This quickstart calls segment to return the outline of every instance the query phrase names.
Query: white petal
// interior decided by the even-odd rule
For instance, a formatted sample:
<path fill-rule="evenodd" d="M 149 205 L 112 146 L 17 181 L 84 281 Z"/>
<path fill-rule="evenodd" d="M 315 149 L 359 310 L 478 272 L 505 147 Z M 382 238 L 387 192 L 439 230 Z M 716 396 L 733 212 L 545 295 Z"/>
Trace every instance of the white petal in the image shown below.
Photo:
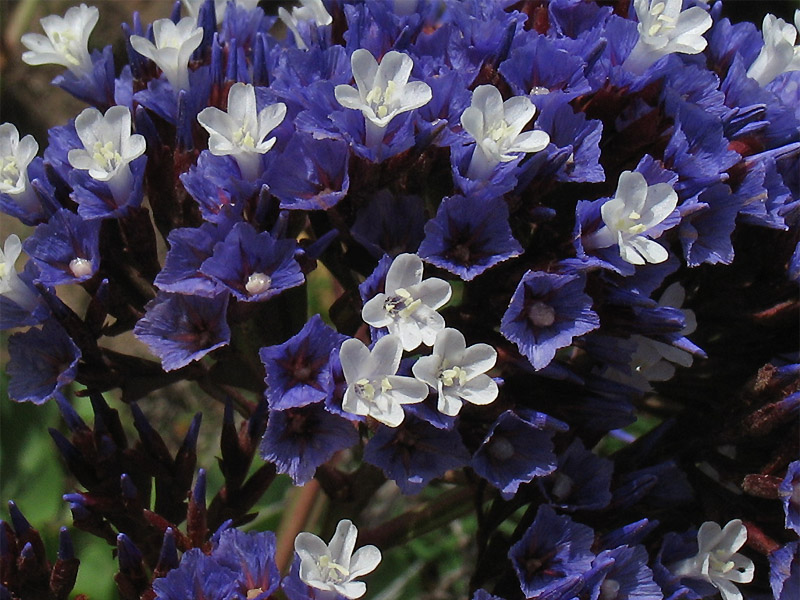
<path fill-rule="evenodd" d="M 438 382 L 437 374 L 441 366 L 440 358 L 436 355 L 420 357 L 412 366 L 412 372 L 416 378 L 430 386 L 430 388 L 436 390 Z"/>
<path fill-rule="evenodd" d="M 644 205 L 647 195 L 648 185 L 643 175 L 634 171 L 625 171 L 619 176 L 618 185 L 615 195 L 615 199 L 619 199 L 623 201 L 626 209 L 640 211 Z"/>
<path fill-rule="evenodd" d="M 317 536 L 308 532 L 301 532 L 295 537 L 294 548 L 300 554 L 304 553 L 309 556 L 317 560 L 322 556 L 328 554 L 328 546 Z"/>
<path fill-rule="evenodd" d="M 378 63 L 370 52 L 365 49 L 358 49 L 351 55 L 351 66 L 354 79 L 360 93 L 364 96 L 370 92 L 374 84 L 375 78 L 378 69 Z"/>
<path fill-rule="evenodd" d="M 376 79 L 373 85 L 380 85 L 383 89 L 389 81 L 393 81 L 399 87 L 403 87 L 407 82 L 413 67 L 413 60 L 406 54 L 395 51 L 388 51 L 382 58 L 376 74 Z"/>
<path fill-rule="evenodd" d="M 372 405 L 369 415 L 375 419 L 389 427 L 393 428 L 398 426 L 403 422 L 405 414 L 400 404 L 389 401 L 383 409 L 376 405 Z"/>
<path fill-rule="evenodd" d="M 360 379 L 370 358 L 370 351 L 361 341 L 355 338 L 351 338 L 342 343 L 339 355 L 345 378 L 348 384 L 352 386 L 356 381 Z"/>
<path fill-rule="evenodd" d="M 354 550 L 357 536 L 357 529 L 350 520 L 345 519 L 339 521 L 335 532 L 328 546 L 329 551 L 333 562 L 349 570 L 350 560 Z"/>
<path fill-rule="evenodd" d="M 403 112 L 421 107 L 428 103 L 432 98 L 432 92 L 430 87 L 427 83 L 420 81 L 413 81 L 404 86 L 401 99 L 399 103 L 402 107 Z"/>
<path fill-rule="evenodd" d="M 449 364 L 455 364 L 457 360 L 459 367 L 462 362 L 461 358 L 466 348 L 466 342 L 462 333 L 456 329 L 452 328 L 445 328 L 437 333 L 434 344 L 433 350 L 434 354 L 446 358 Z"/>
<path fill-rule="evenodd" d="M 346 108 L 358 110 L 365 106 L 365 102 L 358 91 L 350 85 L 341 84 L 334 87 L 334 94 L 337 101 Z"/>
<path fill-rule="evenodd" d="M 635 236 L 629 240 L 629 244 L 649 263 L 656 264 L 666 261 L 669 255 L 667 250 L 663 246 L 656 242 L 642 236 Z"/>
<path fill-rule="evenodd" d="M 697 536 L 699 550 L 699 554 L 705 554 L 714 549 L 722 538 L 722 528 L 716 522 L 710 521 L 706 521 L 699 528 Z"/>
<path fill-rule="evenodd" d="M 497 357 L 497 351 L 491 345 L 480 343 L 469 347 L 464 352 L 462 357 L 460 366 L 467 371 L 467 377 L 470 379 L 478 374 L 484 373 L 494 367 Z"/>
<path fill-rule="evenodd" d="M 374 346 L 371 353 L 369 362 L 370 368 L 370 373 L 374 376 L 394 375 L 399 367 L 403 349 L 400 339 L 393 335 L 386 335 L 379 339 Z"/>
<path fill-rule="evenodd" d="M 466 401 L 476 405 L 486 405 L 491 403 L 498 397 L 498 388 L 496 382 L 487 375 L 481 374 L 467 382 L 463 386 L 459 386 L 458 393 Z"/>
<path fill-rule="evenodd" d="M 411 377 L 399 376 L 394 375 L 386 378 L 392 387 L 387 393 L 393 401 L 399 404 L 414 404 L 422 401 L 428 396 L 429 388 L 427 384 Z"/>
<path fill-rule="evenodd" d="M 347 582 L 332 585 L 333 589 L 343 596 L 351 600 L 354 600 L 364 595 L 366 591 L 366 584 L 362 582 L 347 581 Z"/>
<path fill-rule="evenodd" d="M 437 410 L 441 413 L 448 416 L 454 416 L 458 415 L 463 405 L 463 402 L 458 395 L 457 395 L 450 390 L 441 389 L 439 392 L 437 404 Z"/>
<path fill-rule="evenodd" d="M 419 325 L 415 320 L 409 319 L 400 319 L 388 324 L 389 331 L 400 339 L 403 349 L 407 351 L 412 351 L 419 347 L 423 340 Z"/>
<path fill-rule="evenodd" d="M 405 253 L 397 256 L 392 263 L 387 273 L 385 287 L 386 293 L 390 295 L 394 293 L 398 288 L 408 288 L 421 282 L 423 273 L 423 264 L 421 259 L 415 254 Z"/>
<path fill-rule="evenodd" d="M 376 568 L 381 561 L 382 557 L 380 550 L 376 547 L 372 545 L 368 545 L 360 548 L 353 554 L 350 564 L 350 577 L 354 579 L 371 572 Z"/>
<path fill-rule="evenodd" d="M 507 100 L 503 103 L 504 119 L 511 128 L 515 137 L 534 116 L 536 109 L 529 97 L 525 96 L 515 96 Z"/>
<path fill-rule="evenodd" d="M 392 322 L 392 318 L 384 308 L 384 304 L 387 298 L 386 294 L 380 293 L 366 302 L 362 310 L 362 319 L 368 324 L 378 328 L 387 326 Z"/>
<path fill-rule="evenodd" d="M 484 119 L 482 111 L 475 107 L 472 106 L 465 109 L 461 116 L 461 125 L 474 139 L 480 141 L 485 137 L 485 130 Z"/>
<path fill-rule="evenodd" d="M 414 286 L 409 291 L 415 299 L 419 299 L 426 305 L 433 309 L 438 309 L 448 302 L 452 294 L 452 290 L 451 286 L 448 282 L 438 278 L 429 278 Z"/>
<path fill-rule="evenodd" d="M 482 112 L 484 120 L 484 128 L 490 129 L 504 118 L 502 95 L 493 85 L 481 85 L 476 88 L 473 93 L 471 104 Z"/>
<path fill-rule="evenodd" d="M 717 545 L 721 548 L 727 549 L 732 554 L 742 547 L 745 543 L 747 539 L 747 529 L 740 519 L 734 519 L 726 524 L 721 533 L 721 538 Z"/>
<path fill-rule="evenodd" d="M 712 583 L 720 590 L 723 600 L 742 600 L 743 598 L 741 591 L 730 581 L 723 579 L 713 578 Z"/>
<path fill-rule="evenodd" d="M 357 415 L 364 416 L 370 414 L 371 406 L 362 400 L 360 396 L 355 391 L 352 383 L 346 390 L 342 404 L 343 411 Z"/>
<path fill-rule="evenodd" d="M 538 152 L 546 148 L 550 141 L 549 135 L 543 131 L 535 130 L 522 133 L 515 138 L 512 144 L 507 150 L 509 152 L 524 152 L 529 153 Z"/>

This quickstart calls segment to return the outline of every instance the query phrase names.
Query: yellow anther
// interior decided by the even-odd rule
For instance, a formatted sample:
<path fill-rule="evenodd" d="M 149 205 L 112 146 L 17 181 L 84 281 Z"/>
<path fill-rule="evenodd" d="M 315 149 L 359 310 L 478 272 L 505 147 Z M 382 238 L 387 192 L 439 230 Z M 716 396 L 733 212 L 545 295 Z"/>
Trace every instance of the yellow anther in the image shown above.
<path fill-rule="evenodd" d="M 407 318 L 413 314 L 423 302 L 419 299 L 418 299 L 406 304 L 404 308 L 399 312 L 400 318 Z"/>
<path fill-rule="evenodd" d="M 382 379 L 380 383 L 381 387 L 381 392 L 384 393 L 392 389 L 394 389 L 393 388 L 390 381 L 386 377 Z"/>

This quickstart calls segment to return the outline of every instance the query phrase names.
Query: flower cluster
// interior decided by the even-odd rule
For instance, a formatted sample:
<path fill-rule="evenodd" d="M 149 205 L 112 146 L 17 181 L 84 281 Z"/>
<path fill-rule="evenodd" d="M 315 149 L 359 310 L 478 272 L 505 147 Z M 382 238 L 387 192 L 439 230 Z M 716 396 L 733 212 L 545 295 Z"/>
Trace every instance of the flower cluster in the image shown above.
<path fill-rule="evenodd" d="M 303 0 L 291 10 L 248 0 L 185 0 L 147 28 L 138 14 L 123 28 L 127 61 L 87 46 L 99 9 L 83 5 L 40 21 L 46 35 L 24 35 L 24 62 L 67 67 L 53 82 L 90 105 L 68 123 L 51 129 L 41 158 L 38 142 L 9 123 L 0 125 L 0 209 L 32 230 L 6 238 L 0 257 L 0 323 L 9 335 L 8 394 L 14 402 L 57 403 L 71 437 L 53 429 L 54 442 L 83 491 L 66 494 L 76 525 L 116 547 L 122 599 L 264 599 L 280 592 L 291 600 L 361 598 L 383 551 L 475 510 L 474 571 L 458 593 L 480 599 L 607 600 L 681 598 L 793 598 L 800 564 L 800 474 L 796 415 L 800 406 L 797 283 L 800 277 L 800 61 L 796 27 L 768 14 L 761 29 L 723 17 L 723 4 L 692 0 L 491 0 Z M 66 540 L 52 565 L 28 523 L 16 511 L 0 529 L 0 598 L 65 598 L 77 567 Z M 207 505 L 205 470 L 195 475 L 200 416 L 195 417 L 176 454 L 136 403 L 177 382 L 189 382 L 218 415 L 222 485 Z M 280 474 L 309 496 L 287 511 L 278 533 L 242 531 Z M 375 507 L 388 490 L 415 497 L 399 517 Z M 112 395 L 127 406 L 139 440 L 131 446 L 119 412 L 106 402 Z M 72 405 L 90 399 L 96 423 L 87 426 Z M 327 518 L 309 509 L 317 493 L 330 501 Z M 355 551 L 356 527 L 366 521 L 369 544 Z M 80 288 L 87 303 L 65 301 L 63 286 Z M 315 520 L 334 536 L 328 544 L 309 532 Z M 57 582 L 38 588 L 33 573 Z"/>

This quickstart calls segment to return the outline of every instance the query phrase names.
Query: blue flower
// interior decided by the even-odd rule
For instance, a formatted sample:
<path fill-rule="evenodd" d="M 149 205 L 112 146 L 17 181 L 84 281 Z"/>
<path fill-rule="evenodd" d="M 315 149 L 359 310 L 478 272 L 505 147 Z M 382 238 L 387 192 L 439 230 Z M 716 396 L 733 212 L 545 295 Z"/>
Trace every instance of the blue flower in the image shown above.
<path fill-rule="evenodd" d="M 549 506 L 543 505 L 538 509 L 535 519 L 520 540 L 511 547 L 509 556 L 519 579 L 523 593 L 527 598 L 538 597 L 575 584 L 591 567 L 595 554 L 590 550 L 594 540 L 594 533 L 591 528 L 572 521 L 568 516 L 558 516 Z"/>
<path fill-rule="evenodd" d="M 266 371 L 267 396 L 271 410 L 282 410 L 299 407 L 326 399 L 333 394 L 333 382 L 329 362 L 331 353 L 340 346 L 347 337 L 338 333 L 325 325 L 319 315 L 314 315 L 304 326 L 300 332 L 282 344 L 263 348 L 258 352 Z"/>
<path fill-rule="evenodd" d="M 230 340 L 230 330 L 226 321 L 228 294 L 222 294 L 209 298 L 161 292 L 145 306 L 146 314 L 134 327 L 134 335 L 149 346 L 151 351 L 161 359 L 164 370 L 169 371 L 175 370 L 203 357 L 214 349 L 227 345 Z"/>
<path fill-rule="evenodd" d="M 770 584 L 775 600 L 791 600 L 800 596 L 800 542 L 796 541 L 786 544 L 769 554 L 770 572 Z"/>
<path fill-rule="evenodd" d="M 521 254 L 524 250 L 513 236 L 508 220 L 508 207 L 502 198 L 487 199 L 478 197 L 453 196 L 442 200 L 435 218 L 425 224 L 425 238 L 420 246 L 418 254 L 425 261 L 457 275 L 467 282 L 497 264 Z"/>
<path fill-rule="evenodd" d="M 277 588 L 280 582 L 280 575 L 275 560 L 275 534 L 270 531 L 262 532 L 243 532 L 235 528 L 228 528 L 215 537 L 215 544 L 211 553 L 211 558 L 215 559 L 222 569 L 228 568 L 235 573 L 236 586 L 241 596 L 250 600 L 266 600 Z"/>
<path fill-rule="evenodd" d="M 581 274 L 561 274 L 527 271 L 516 288 L 508 308 L 502 318 L 500 330 L 505 337 L 516 344 L 520 350 L 537 370 L 545 367 L 554 359 L 556 351 L 571 344 L 573 339 L 597 328 L 600 324 L 599 317 L 591 308 L 593 300 L 583 292 L 585 285 L 585 276 Z"/>

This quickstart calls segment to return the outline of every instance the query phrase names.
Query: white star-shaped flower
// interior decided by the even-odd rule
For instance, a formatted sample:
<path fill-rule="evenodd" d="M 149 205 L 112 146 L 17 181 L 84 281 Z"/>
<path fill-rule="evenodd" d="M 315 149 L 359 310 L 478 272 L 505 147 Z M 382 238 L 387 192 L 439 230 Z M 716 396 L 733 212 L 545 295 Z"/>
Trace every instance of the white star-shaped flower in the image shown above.
<path fill-rule="evenodd" d="M 144 137 L 138 134 L 131 134 L 131 115 L 128 107 L 116 105 L 109 108 L 105 114 L 94 108 L 87 108 L 79 114 L 75 121 L 75 128 L 84 148 L 70 150 L 67 157 L 70 163 L 75 169 L 87 170 L 93 179 L 106 182 L 109 186 L 115 199 L 120 202 L 124 202 L 130 193 L 132 176 L 129 167 L 129 163 L 144 153 L 146 146 Z"/>
<path fill-rule="evenodd" d="M 726 524 L 724 528 L 711 521 L 703 523 L 698 532 L 697 537 L 699 550 L 696 556 L 678 562 L 670 567 L 671 571 L 678 576 L 705 580 L 718 588 L 724 600 L 742 600 L 742 594 L 734 583 L 750 583 L 754 576 L 754 564 L 752 560 L 736 552 L 743 546 L 747 538 L 747 530 L 740 519 L 735 519 Z"/>
<path fill-rule="evenodd" d="M 31 135 L 26 135 L 20 141 L 18 129 L 12 123 L 5 123 L 0 126 L 0 192 L 11 196 L 16 203 L 25 209 L 32 209 L 40 203 L 29 183 L 27 171 L 29 165 L 35 157 L 38 151 L 38 144 Z"/>
<path fill-rule="evenodd" d="M 293 8 L 291 14 L 283 7 L 278 7 L 278 15 L 281 20 L 292 33 L 294 37 L 297 47 L 303 50 L 307 50 L 308 46 L 304 41 L 298 26 L 300 22 L 312 22 L 319 26 L 326 26 L 332 24 L 332 17 L 328 12 L 323 4 L 322 0 L 300 0 L 301 6 Z"/>
<path fill-rule="evenodd" d="M 463 334 L 454 328 L 446 328 L 437 334 L 431 355 L 419 358 L 412 368 L 414 376 L 427 384 L 438 393 L 438 410 L 445 415 L 454 416 L 458 414 L 464 402 L 469 402 L 476 405 L 485 405 L 494 401 L 498 394 L 498 388 L 494 380 L 484 373 L 494 366 L 497 358 L 497 351 L 487 344 L 479 343 L 467 348 Z"/>
<path fill-rule="evenodd" d="M 130 37 L 130 42 L 135 51 L 156 63 L 172 86 L 176 91 L 189 89 L 189 79 L 188 64 L 192 54 L 201 44 L 204 33 L 202 27 L 198 27 L 194 17 L 185 17 L 176 25 L 171 19 L 158 19 L 153 24 L 153 33 L 155 44 L 146 38 L 134 35 Z"/>
<path fill-rule="evenodd" d="M 212 154 L 219 156 L 230 155 L 236 160 L 244 177 L 249 180 L 256 180 L 259 174 L 260 155 L 269 151 L 276 142 L 276 138 L 265 139 L 268 134 L 283 121 L 286 113 L 286 104 L 278 103 L 267 106 L 260 111 L 257 110 L 255 89 L 252 85 L 239 82 L 230 87 L 228 98 L 228 108 L 227 113 L 215 107 L 207 107 L 198 114 L 197 119 L 201 126 L 210 134 L 209 149 Z"/>
<path fill-rule="evenodd" d="M 800 31 L 800 10 L 796 10 L 794 14 L 794 26 L 771 14 L 765 15 L 762 25 L 764 44 L 759 54 L 747 71 L 747 75 L 763 86 L 767 84 L 784 72 L 800 70 L 800 45 L 795 45 Z"/>
<path fill-rule="evenodd" d="M 504 101 L 499 91 L 492 85 L 481 85 L 474 90 L 470 107 L 466 108 L 461 117 L 461 125 L 477 142 L 468 170 L 467 176 L 472 179 L 480 179 L 488 176 L 497 164 L 513 160 L 520 153 L 531 153 L 540 151 L 549 145 L 549 135 L 543 131 L 529 131 L 522 133 L 522 129 L 528 124 L 535 114 L 536 108 L 527 96 L 516 96 Z"/>
<path fill-rule="evenodd" d="M 22 245 L 20 239 L 15 233 L 7 237 L 0 252 L 0 294 L 21 307 L 33 310 L 37 302 L 37 296 L 22 280 L 16 271 L 15 264 L 22 251 Z"/>
<path fill-rule="evenodd" d="M 413 61 L 408 55 L 395 51 L 390 51 L 385 54 L 379 64 L 367 49 L 358 49 L 351 55 L 351 67 L 357 89 L 347 85 L 337 85 L 334 91 L 336 99 L 345 108 L 360 110 L 365 117 L 366 135 L 366 145 L 371 148 L 379 148 L 390 121 L 397 115 L 420 107 L 428 103 L 432 97 L 431 87 L 421 81 L 408 82 L 413 66 Z"/>
<path fill-rule="evenodd" d="M 342 343 L 339 356 L 347 385 L 342 407 L 345 411 L 358 415 L 369 416 L 390 427 L 397 427 L 404 419 L 403 404 L 411 404 L 423 401 L 428 396 L 428 385 L 413 378 L 396 375 L 403 351 L 399 337 L 388 335 L 378 339 L 371 352 L 360 340 L 353 338 Z"/>
<path fill-rule="evenodd" d="M 68 9 L 64 16 L 50 15 L 39 20 L 46 35 L 30 33 L 21 36 L 21 43 L 29 49 L 22 56 L 22 61 L 30 65 L 55 64 L 64 66 L 79 77 L 91 71 L 92 63 L 88 48 L 88 39 L 99 18 L 98 8 L 82 5 Z"/>
<path fill-rule="evenodd" d="M 416 254 L 406 254 L 397 255 L 387 273 L 385 284 L 385 293 L 380 293 L 365 303 L 361 313 L 364 321 L 376 328 L 387 327 L 390 333 L 399 336 L 404 350 L 409 351 L 416 349 L 421 343 L 429 346 L 433 345 L 437 333 L 444 328 L 444 318 L 437 312 L 450 298 L 452 292 L 450 284 L 439 278 L 429 278 L 423 281 L 423 262 Z"/>
<path fill-rule="evenodd" d="M 677 204 L 678 196 L 669 183 L 660 183 L 649 186 L 642 174 L 634 171 L 625 171 L 620 176 L 615 197 L 602 205 L 601 212 L 604 227 L 584 240 L 584 248 L 603 248 L 617 244 L 621 258 L 627 262 L 636 265 L 664 262 L 668 257 L 668 252 L 663 246 L 648 237 L 648 233 L 664 221 L 673 211 Z"/>
<path fill-rule="evenodd" d="M 313 534 L 306 532 L 299 533 L 295 540 L 294 547 L 301 561 L 299 575 L 302 581 L 313 588 L 334 592 L 352 600 L 362 597 L 366 591 L 366 584 L 354 580 L 371 572 L 377 567 L 382 558 L 380 550 L 372 545 L 363 546 L 354 552 L 357 535 L 357 528 L 350 520 L 343 520 L 338 523 L 336 531 L 329 544 Z"/>
<path fill-rule="evenodd" d="M 670 53 L 698 54 L 706 48 L 707 42 L 702 36 L 711 26 L 713 21 L 708 12 L 700 6 L 693 6 L 682 12 L 682 0 L 634 0 L 634 6 L 639 22 L 638 26 L 639 38 L 632 52 L 622 65 L 626 70 L 639 75 L 660 58 Z"/>

